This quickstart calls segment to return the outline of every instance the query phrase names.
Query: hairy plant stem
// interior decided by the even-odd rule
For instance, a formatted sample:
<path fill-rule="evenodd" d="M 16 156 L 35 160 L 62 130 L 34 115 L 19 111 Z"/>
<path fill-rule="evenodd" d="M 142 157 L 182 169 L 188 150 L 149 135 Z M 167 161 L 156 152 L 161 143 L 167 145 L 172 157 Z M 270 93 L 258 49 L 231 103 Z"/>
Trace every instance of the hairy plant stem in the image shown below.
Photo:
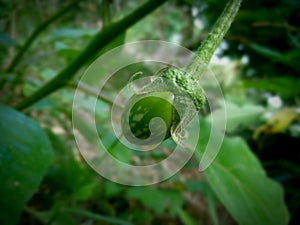
<path fill-rule="evenodd" d="M 218 19 L 215 23 L 211 31 L 206 38 L 199 47 L 196 52 L 196 56 L 191 62 L 188 66 L 187 70 L 193 74 L 197 74 L 200 76 L 202 74 L 197 71 L 201 70 L 202 64 L 208 65 L 215 51 L 220 44 L 231 25 L 235 18 L 237 14 L 241 4 L 242 0 L 229 0 L 221 15 L 220 15 Z"/>
<path fill-rule="evenodd" d="M 134 24 L 139 20 L 147 15 L 165 2 L 167 0 L 150 0 L 145 3 L 139 7 L 130 14 L 121 20 L 115 23 L 113 23 L 104 28 L 97 34 L 95 36 L 85 49 L 64 69 L 57 75 L 51 80 L 44 85 L 31 95 L 27 97 L 17 104 L 15 107 L 18 110 L 22 110 L 26 108 L 35 103 L 41 99 L 47 96 L 51 93 L 64 86 L 86 62 L 94 56 L 98 52 L 111 42 L 121 34 L 128 28 Z"/>
<path fill-rule="evenodd" d="M 12 60 L 10 64 L 5 71 L 6 72 L 8 73 L 13 71 L 19 63 L 22 58 L 24 54 L 29 48 L 39 35 L 41 33 L 50 25 L 56 20 L 63 16 L 64 15 L 74 7 L 82 0 L 74 0 L 74 1 L 67 5 L 43 22 L 34 30 L 15 56 Z"/>

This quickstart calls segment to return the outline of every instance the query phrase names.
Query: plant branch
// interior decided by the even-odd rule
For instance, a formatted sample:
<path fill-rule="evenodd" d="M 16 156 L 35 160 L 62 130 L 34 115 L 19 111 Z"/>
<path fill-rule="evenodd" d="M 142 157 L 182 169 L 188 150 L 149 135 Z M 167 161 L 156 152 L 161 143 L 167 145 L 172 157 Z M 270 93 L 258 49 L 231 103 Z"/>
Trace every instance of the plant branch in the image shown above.
<path fill-rule="evenodd" d="M 51 93 L 64 86 L 87 61 L 95 55 L 98 51 L 102 49 L 108 44 L 121 34 L 128 28 L 134 24 L 139 20 L 144 17 L 151 12 L 164 3 L 166 0 L 150 0 L 145 3 L 139 7 L 130 14 L 121 20 L 111 24 L 104 28 L 98 33 L 95 36 L 84 50 L 64 69 L 57 75 L 52 79 L 31 95 L 27 97 L 17 104 L 15 107 L 18 110 L 22 110 L 28 107 L 43 98 L 47 96 Z"/>
<path fill-rule="evenodd" d="M 196 56 L 189 65 L 188 67 L 188 71 L 197 71 L 197 69 L 199 65 L 199 58 L 202 63 L 208 65 L 215 51 L 220 44 L 231 25 L 234 20 L 236 15 L 237 15 L 242 0 L 229 0 L 229 1 L 223 11 L 214 25 L 211 32 L 208 35 L 196 52 Z"/>
<path fill-rule="evenodd" d="M 76 6 L 78 2 L 83 1 L 81 0 L 76 0 L 72 2 L 58 11 L 53 15 L 43 22 L 34 30 L 15 56 L 10 64 L 5 71 L 6 72 L 8 73 L 13 71 L 16 67 L 20 61 L 26 51 L 27 51 L 34 41 L 39 35 L 41 33 L 51 24 L 56 20 L 62 16 L 75 6 Z"/>

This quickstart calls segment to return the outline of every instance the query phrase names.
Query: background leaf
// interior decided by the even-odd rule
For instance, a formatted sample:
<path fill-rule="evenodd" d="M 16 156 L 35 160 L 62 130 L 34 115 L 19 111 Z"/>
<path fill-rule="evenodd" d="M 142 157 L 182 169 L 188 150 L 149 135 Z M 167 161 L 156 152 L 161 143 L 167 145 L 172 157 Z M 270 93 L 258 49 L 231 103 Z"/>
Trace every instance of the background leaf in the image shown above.
<path fill-rule="evenodd" d="M 97 180 L 94 179 L 94 177 L 89 168 L 88 168 L 77 159 L 72 149 L 71 149 L 57 136 L 50 131 L 46 132 L 52 144 L 54 151 L 54 159 L 45 178 L 45 182 L 52 188 L 58 189 L 65 196 L 70 196 L 75 200 L 85 200 L 89 198 L 97 185 Z"/>
<path fill-rule="evenodd" d="M 219 153 L 213 163 L 205 170 L 205 174 L 212 188 L 221 202 L 222 202 L 230 213 L 240 225 L 266 225 L 283 225 L 288 223 L 289 219 L 289 214 L 284 201 L 283 190 L 281 186 L 273 180 L 268 178 L 258 159 L 253 154 L 246 143 L 242 138 L 238 137 L 231 138 L 225 137 Z M 199 147 L 203 146 L 208 139 L 205 137 L 200 140 Z M 209 129 L 209 125 L 203 123 L 202 129 Z"/>
<path fill-rule="evenodd" d="M 300 89 L 298 88 L 300 85 L 300 80 L 296 78 L 276 77 L 278 78 L 274 78 L 255 80 L 247 80 L 243 81 L 244 86 L 248 88 L 253 88 L 259 90 L 263 90 L 268 91 L 279 94 L 283 99 L 287 99 L 292 98 L 295 96 L 299 96 L 300 94 Z"/>
<path fill-rule="evenodd" d="M 50 143 L 42 128 L 35 122 L 24 115 L 12 109 L 2 105 L 0 105 L 0 138 L 0 179 L 1 183 L 0 190 L 0 219 L 1 223 L 7 225 L 16 224 L 24 206 L 34 193 L 38 187 L 45 173 L 52 158 L 52 151 Z"/>
<path fill-rule="evenodd" d="M 233 103 L 227 101 L 226 104 L 226 120 L 227 118 L 226 129 L 227 131 L 232 132 L 239 127 L 246 127 L 250 125 L 254 122 L 261 116 L 264 111 L 264 108 L 260 106 L 256 105 L 247 104 L 242 106 L 239 106 Z M 217 109 L 210 114 L 210 118 L 212 116 L 215 118 L 223 118 L 223 109 Z"/>
<path fill-rule="evenodd" d="M 166 190 L 150 188 L 132 187 L 127 190 L 127 197 L 129 198 L 136 199 L 140 201 L 146 206 L 152 209 L 155 213 L 159 215 L 163 214 L 166 209 L 167 208 L 168 208 L 170 213 L 173 214 L 179 210 L 183 204 L 184 200 L 183 196 L 179 195 L 178 191 L 172 190 Z"/>

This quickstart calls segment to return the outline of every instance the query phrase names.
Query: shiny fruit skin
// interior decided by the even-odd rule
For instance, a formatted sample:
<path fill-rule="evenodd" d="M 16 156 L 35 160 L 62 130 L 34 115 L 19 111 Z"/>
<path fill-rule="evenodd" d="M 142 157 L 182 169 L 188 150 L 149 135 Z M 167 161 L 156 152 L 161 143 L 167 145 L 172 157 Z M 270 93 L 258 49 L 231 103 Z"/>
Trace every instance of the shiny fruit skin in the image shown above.
<path fill-rule="evenodd" d="M 134 137 L 143 140 L 148 139 L 151 135 L 160 136 L 164 135 L 163 139 L 167 139 L 171 136 L 171 132 L 170 132 L 174 119 L 178 117 L 178 115 L 172 104 L 173 94 L 169 92 L 159 92 L 154 94 L 134 95 L 128 102 L 125 110 L 122 117 L 122 124 L 128 122 L 130 130 Z M 157 118 L 157 117 L 164 121 L 164 125 L 161 120 L 160 123 L 155 125 L 153 130 L 150 130 L 150 122 L 153 118 Z M 126 138 L 131 142 L 131 136 L 123 128 L 123 132 Z M 164 127 L 166 128 L 166 132 L 163 133 Z M 126 116 L 128 116 L 128 120 L 126 120 Z M 176 117 L 173 116 L 175 112 Z"/>

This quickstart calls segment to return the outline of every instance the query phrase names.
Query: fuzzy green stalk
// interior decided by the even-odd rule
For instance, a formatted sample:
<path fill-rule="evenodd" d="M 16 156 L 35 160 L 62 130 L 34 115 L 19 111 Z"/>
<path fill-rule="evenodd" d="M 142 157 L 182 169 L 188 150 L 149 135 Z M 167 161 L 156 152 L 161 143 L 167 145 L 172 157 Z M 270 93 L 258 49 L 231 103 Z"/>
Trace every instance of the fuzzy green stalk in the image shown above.
<path fill-rule="evenodd" d="M 222 13 L 217 20 L 214 25 L 211 32 L 209 33 L 207 37 L 198 49 L 194 57 L 186 68 L 186 72 L 183 72 L 176 69 L 171 69 L 164 72 L 164 78 L 171 80 L 176 80 L 176 83 L 180 89 L 182 89 L 192 99 L 197 111 L 200 110 L 205 103 L 206 99 L 204 91 L 202 88 L 200 80 L 202 75 L 207 71 L 207 67 L 216 49 L 220 44 L 228 30 L 235 18 L 238 12 L 242 0 L 229 0 L 227 4 Z"/>
<path fill-rule="evenodd" d="M 202 64 L 208 65 L 215 51 L 220 44 L 235 18 L 239 10 L 242 0 L 229 0 L 221 15 L 220 15 L 218 19 L 215 23 L 211 31 L 203 42 L 197 50 L 196 52 L 196 56 L 191 62 L 188 66 L 187 70 L 193 74 L 202 74 L 198 73 L 199 70 L 199 66 L 204 65 Z M 199 63 L 200 60 L 200 65 Z"/>

